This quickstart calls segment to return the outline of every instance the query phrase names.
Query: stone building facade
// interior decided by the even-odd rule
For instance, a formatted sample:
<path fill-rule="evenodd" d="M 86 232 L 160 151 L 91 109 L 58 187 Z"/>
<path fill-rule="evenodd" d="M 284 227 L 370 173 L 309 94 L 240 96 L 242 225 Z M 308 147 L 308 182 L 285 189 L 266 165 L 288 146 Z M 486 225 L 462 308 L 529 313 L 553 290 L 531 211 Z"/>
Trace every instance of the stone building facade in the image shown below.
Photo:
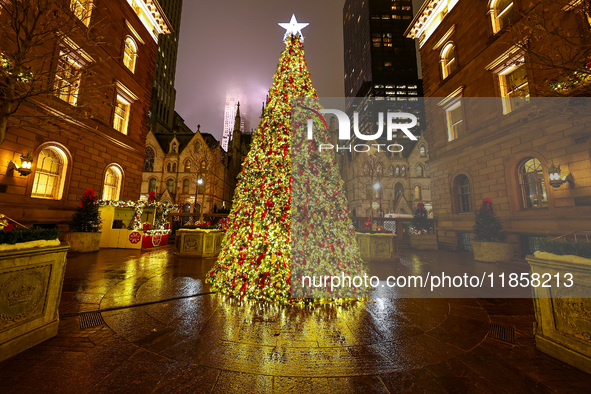
<path fill-rule="evenodd" d="M 426 135 L 430 145 L 430 163 L 433 208 L 438 225 L 438 241 L 441 247 L 453 249 L 469 249 L 475 213 L 483 198 L 491 198 L 515 251 L 516 258 L 531 252 L 540 238 L 590 229 L 591 217 L 591 124 L 587 112 L 570 119 L 566 112 L 576 111 L 567 99 L 539 99 L 535 97 L 553 93 L 546 88 L 565 72 L 561 68 L 543 67 L 539 59 L 557 55 L 561 50 L 553 38 L 539 46 L 531 40 L 526 43 L 517 36 L 543 7 L 556 7 L 552 13 L 561 29 L 571 29 L 573 33 L 589 31 L 589 19 L 567 7 L 570 2 L 551 2 L 544 0 L 538 5 L 524 1 L 427 0 L 417 14 L 406 33 L 408 37 L 419 39 L 425 95 L 427 102 Z M 549 170 L 553 163 L 561 165 L 563 177 L 571 173 L 575 183 L 551 186 Z M 567 96 L 577 95 L 577 89 L 560 93 Z"/>
<path fill-rule="evenodd" d="M 242 161 L 248 152 L 250 144 L 250 137 L 240 132 L 240 114 L 238 110 L 234 137 L 228 153 L 223 150 L 220 143 L 210 134 L 201 132 L 199 125 L 197 132 L 193 133 L 184 123 L 178 114 L 175 115 L 175 125 L 174 132 L 148 133 L 146 141 L 146 157 L 142 177 L 141 199 L 147 199 L 150 192 L 155 192 L 159 201 L 178 204 L 182 213 L 214 213 L 230 209 L 237 176 L 241 168 Z"/>
<path fill-rule="evenodd" d="M 421 136 L 416 142 L 406 144 L 405 149 L 400 153 L 391 153 L 383 150 L 379 151 L 374 146 L 370 152 L 355 153 L 341 150 L 337 155 L 337 161 L 340 167 L 351 214 L 354 217 L 363 217 L 376 216 L 381 217 L 408 216 L 412 215 L 419 202 L 423 202 L 430 214 L 432 214 L 431 193 L 431 172 L 429 162 L 429 146 L 425 138 Z M 372 142 L 368 142 L 368 146 L 372 146 Z"/>
<path fill-rule="evenodd" d="M 129 200 L 138 199 L 140 192 L 155 59 L 159 34 L 170 34 L 171 28 L 155 0 L 72 0 L 70 5 L 54 15 L 56 21 L 76 17 L 72 31 L 62 31 L 42 49 L 56 60 L 35 66 L 36 70 L 48 76 L 47 86 L 54 86 L 55 90 L 23 103 L 16 116 L 10 119 L 5 141 L 0 146 L 0 211 L 15 220 L 26 225 L 38 225 L 53 226 L 67 223 L 74 212 L 85 189 L 95 189 L 98 198 Z M 29 150 L 33 158 L 32 171 L 28 176 L 20 176 L 10 161 L 20 165 L 20 156 Z M 10 37 L 0 37 L 4 50 L 10 51 Z M 1 12 L 0 23 L 7 27 L 7 12 Z M 99 36 L 101 41 L 100 45 L 89 42 L 90 38 Z"/>

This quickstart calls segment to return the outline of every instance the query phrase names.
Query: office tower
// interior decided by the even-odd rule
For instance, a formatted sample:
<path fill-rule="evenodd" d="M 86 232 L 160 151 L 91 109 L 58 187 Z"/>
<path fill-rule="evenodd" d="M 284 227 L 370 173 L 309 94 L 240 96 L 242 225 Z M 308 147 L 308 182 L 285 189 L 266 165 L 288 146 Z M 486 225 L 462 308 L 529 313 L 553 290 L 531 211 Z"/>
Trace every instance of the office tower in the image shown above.
<path fill-rule="evenodd" d="M 156 133 L 167 132 L 172 132 L 174 119 L 176 92 L 174 84 L 175 80 L 179 35 L 181 22 L 182 4 L 182 0 L 158 0 L 162 9 L 173 29 L 172 34 L 162 35 L 159 38 L 154 74 L 154 80 L 150 114 L 150 124 L 152 131 Z"/>

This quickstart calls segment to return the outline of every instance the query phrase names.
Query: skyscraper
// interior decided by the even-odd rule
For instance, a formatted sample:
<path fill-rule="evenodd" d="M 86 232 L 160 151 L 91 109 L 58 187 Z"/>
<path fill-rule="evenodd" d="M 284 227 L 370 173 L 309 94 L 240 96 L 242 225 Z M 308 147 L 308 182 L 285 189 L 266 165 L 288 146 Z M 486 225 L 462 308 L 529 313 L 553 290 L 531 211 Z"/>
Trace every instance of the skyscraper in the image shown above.
<path fill-rule="evenodd" d="M 404 33 L 413 17 L 412 4 L 411 0 L 346 0 L 343 12 L 344 37 L 345 85 L 345 97 L 420 97 L 422 93 L 422 84 L 418 77 L 415 44 L 414 40 L 406 38 Z"/>
<path fill-rule="evenodd" d="M 158 48 L 155 65 L 153 91 L 150 112 L 150 124 L 152 131 L 156 133 L 167 132 L 172 132 L 173 127 L 176 93 L 174 84 L 175 80 L 179 35 L 181 22 L 182 4 L 182 0 L 159 0 L 159 3 L 167 18 L 173 28 L 172 34 L 164 35 L 160 35 L 158 43 Z"/>
<path fill-rule="evenodd" d="M 240 90 L 236 88 L 233 88 L 227 91 L 224 113 L 223 135 L 222 140 L 222 147 L 227 153 L 228 151 L 229 144 L 232 139 L 235 123 L 236 114 L 241 100 L 241 94 Z M 245 125 L 244 121 L 245 117 L 244 106 L 242 104 L 241 115 L 240 131 L 245 132 Z"/>

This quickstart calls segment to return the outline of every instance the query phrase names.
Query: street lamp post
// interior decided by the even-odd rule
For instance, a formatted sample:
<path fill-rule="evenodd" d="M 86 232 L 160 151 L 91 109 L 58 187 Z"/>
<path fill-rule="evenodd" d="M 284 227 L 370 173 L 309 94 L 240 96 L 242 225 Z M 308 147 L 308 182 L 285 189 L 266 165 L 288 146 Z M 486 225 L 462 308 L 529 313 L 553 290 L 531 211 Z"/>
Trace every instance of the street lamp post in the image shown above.
<path fill-rule="evenodd" d="M 197 180 L 197 185 L 195 199 L 195 204 L 197 204 L 197 199 L 199 192 L 199 188 L 204 182 L 202 178 L 200 176 Z M 202 203 L 200 206 L 199 215 L 200 213 L 200 222 L 204 221 L 203 220 L 203 204 L 204 192 L 202 195 Z"/>

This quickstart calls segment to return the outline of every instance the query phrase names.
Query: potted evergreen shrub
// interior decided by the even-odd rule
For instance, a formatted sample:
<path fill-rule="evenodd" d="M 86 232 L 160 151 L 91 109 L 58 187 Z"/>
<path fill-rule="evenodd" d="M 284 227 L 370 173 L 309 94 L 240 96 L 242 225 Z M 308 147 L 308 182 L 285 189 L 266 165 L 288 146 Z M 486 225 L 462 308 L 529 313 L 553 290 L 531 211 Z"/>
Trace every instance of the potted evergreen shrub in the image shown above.
<path fill-rule="evenodd" d="M 69 247 L 58 239 L 59 231 L 55 229 L 27 228 L 0 214 L 0 301 L 0 326 L 0 362 L 57 334 L 59 323 L 58 309 L 66 264 L 66 255 Z"/>
<path fill-rule="evenodd" d="M 507 236 L 503 229 L 502 224 L 494 211 L 492 199 L 488 198 L 484 198 L 479 209 L 475 213 L 475 223 L 473 227 L 473 231 L 475 236 L 472 243 L 473 249 L 474 259 L 478 261 L 489 262 L 509 262 L 513 256 L 513 252 L 510 244 L 504 242 Z"/>
<path fill-rule="evenodd" d="M 101 234 L 100 232 L 101 222 L 98 203 L 95 197 L 95 191 L 91 189 L 86 189 L 82 197 L 76 212 L 73 216 L 70 223 L 70 228 L 71 232 L 65 234 L 65 238 L 71 247 L 70 251 L 83 252 L 94 252 L 99 250 Z"/>
<path fill-rule="evenodd" d="M 408 228 L 411 248 L 421 250 L 438 250 L 437 241 L 437 237 L 434 230 L 433 222 L 428 219 L 428 213 L 424 206 L 424 203 L 419 202 L 413 216 L 413 218 Z"/>
<path fill-rule="evenodd" d="M 535 334 L 536 347 L 543 352 L 591 374 L 591 315 L 591 243 L 588 238 L 589 232 L 582 232 L 579 238 L 564 236 L 552 241 L 543 241 L 534 255 L 528 255 L 526 259 L 531 268 L 530 279 L 539 278 L 539 282 L 532 286 L 536 319 Z M 570 237 L 574 242 L 570 242 L 565 239 Z"/>

